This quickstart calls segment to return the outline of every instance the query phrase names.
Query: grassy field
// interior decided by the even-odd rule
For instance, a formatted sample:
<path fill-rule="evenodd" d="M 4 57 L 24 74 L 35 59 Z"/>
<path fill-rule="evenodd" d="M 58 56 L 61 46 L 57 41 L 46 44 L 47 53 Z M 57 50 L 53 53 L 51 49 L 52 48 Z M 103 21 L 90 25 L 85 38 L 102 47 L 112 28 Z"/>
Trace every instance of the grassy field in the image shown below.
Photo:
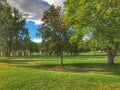
<path fill-rule="evenodd" d="M 53 56 L 47 57 L 49 56 L 44 56 L 24 57 L 8 57 L 10 58 L 4 57 L 0 57 L 0 90 L 120 90 L 120 56 L 117 56 L 115 60 L 116 65 L 112 66 L 107 65 L 107 62 L 105 54 L 100 54 L 100 53 L 95 56 L 94 57 L 93 53 L 85 53 L 75 57 L 71 56 L 64 56 L 64 66 L 62 67 L 59 65 L 60 61 L 59 62 L 59 57 Z"/>

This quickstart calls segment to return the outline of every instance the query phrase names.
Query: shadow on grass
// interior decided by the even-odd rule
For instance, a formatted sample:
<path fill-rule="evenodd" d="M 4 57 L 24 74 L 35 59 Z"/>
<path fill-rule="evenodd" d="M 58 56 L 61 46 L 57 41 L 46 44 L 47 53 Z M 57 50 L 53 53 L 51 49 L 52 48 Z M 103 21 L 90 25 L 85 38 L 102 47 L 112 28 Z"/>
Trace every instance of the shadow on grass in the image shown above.
<path fill-rule="evenodd" d="M 58 65 L 60 64 L 42 64 L 30 66 L 22 66 L 24 67 L 36 69 L 40 69 L 54 71 L 70 72 L 83 73 L 87 73 L 91 72 L 96 73 L 101 73 L 106 75 L 110 74 L 111 75 L 120 75 L 120 64 L 115 64 L 114 66 L 110 66 L 104 63 L 80 63 L 74 64 L 76 63 L 72 64 L 66 64 L 63 66 Z"/>
<path fill-rule="evenodd" d="M 97 72 L 106 74 L 109 73 L 117 75 L 120 75 L 120 64 L 116 64 L 112 66 L 111 66 L 106 63 L 75 63 L 77 64 L 73 63 L 75 64 L 66 64 L 66 66 L 76 67 L 75 70 L 77 70 L 80 72 Z M 76 69 L 76 68 L 77 68 L 78 69 Z M 74 72 L 74 69 L 73 70 Z"/>
<path fill-rule="evenodd" d="M 59 61 L 57 60 L 0 60 L 0 62 L 10 64 L 26 64 L 30 62 L 32 63 L 33 61 L 33 63 L 36 62 L 40 62 L 53 61 Z"/>

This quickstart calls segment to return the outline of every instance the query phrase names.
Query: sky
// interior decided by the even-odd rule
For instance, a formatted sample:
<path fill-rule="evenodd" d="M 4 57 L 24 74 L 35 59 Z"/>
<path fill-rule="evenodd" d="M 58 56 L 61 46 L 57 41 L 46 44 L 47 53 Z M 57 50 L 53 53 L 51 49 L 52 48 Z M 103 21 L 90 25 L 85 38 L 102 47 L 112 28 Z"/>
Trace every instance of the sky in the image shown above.
<path fill-rule="evenodd" d="M 11 6 L 12 4 L 12 6 L 17 8 L 21 11 L 19 12 L 22 12 L 25 18 L 27 18 L 26 27 L 27 25 L 30 34 L 31 40 L 35 42 L 41 42 L 41 39 L 36 37 L 36 33 L 37 29 L 41 24 L 41 19 L 43 15 L 43 12 L 47 10 L 49 9 L 47 8 L 51 7 L 49 6 L 53 4 L 57 6 L 63 6 L 63 2 L 66 0 L 7 0 Z"/>

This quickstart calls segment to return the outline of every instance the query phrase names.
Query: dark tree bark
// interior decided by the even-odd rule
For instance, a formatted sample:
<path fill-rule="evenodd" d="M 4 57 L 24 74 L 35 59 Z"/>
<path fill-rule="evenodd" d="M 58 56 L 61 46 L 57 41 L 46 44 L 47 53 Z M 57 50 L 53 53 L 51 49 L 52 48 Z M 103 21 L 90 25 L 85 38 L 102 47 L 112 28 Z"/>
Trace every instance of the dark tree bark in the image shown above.
<path fill-rule="evenodd" d="M 108 64 L 109 65 L 114 65 L 114 60 L 118 50 L 118 42 L 115 42 L 114 45 L 113 51 L 108 45 L 106 46 L 107 52 Z"/>
<path fill-rule="evenodd" d="M 60 63 L 62 67 L 63 65 L 63 45 L 61 45 L 61 49 L 60 58 Z M 61 44 L 62 44 L 62 43 L 61 42 Z"/>

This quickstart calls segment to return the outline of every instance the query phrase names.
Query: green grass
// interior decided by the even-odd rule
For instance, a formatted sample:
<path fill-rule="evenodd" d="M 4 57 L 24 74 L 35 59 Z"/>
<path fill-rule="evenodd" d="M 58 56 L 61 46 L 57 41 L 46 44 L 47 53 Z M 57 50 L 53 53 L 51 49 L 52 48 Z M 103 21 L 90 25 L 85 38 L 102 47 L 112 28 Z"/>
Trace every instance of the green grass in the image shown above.
<path fill-rule="evenodd" d="M 107 65 L 106 55 L 97 53 L 96 57 L 95 55 L 94 57 L 93 53 L 83 53 L 85 54 L 81 54 L 81 56 L 74 57 L 70 56 L 64 56 L 64 66 L 62 67 L 59 65 L 60 61 L 59 62 L 59 57 L 53 56 L 44 56 L 24 57 L 8 57 L 10 58 L 2 57 L 0 59 L 0 90 L 120 90 L 120 56 L 117 56 L 115 60 L 116 65 L 112 66 Z"/>

